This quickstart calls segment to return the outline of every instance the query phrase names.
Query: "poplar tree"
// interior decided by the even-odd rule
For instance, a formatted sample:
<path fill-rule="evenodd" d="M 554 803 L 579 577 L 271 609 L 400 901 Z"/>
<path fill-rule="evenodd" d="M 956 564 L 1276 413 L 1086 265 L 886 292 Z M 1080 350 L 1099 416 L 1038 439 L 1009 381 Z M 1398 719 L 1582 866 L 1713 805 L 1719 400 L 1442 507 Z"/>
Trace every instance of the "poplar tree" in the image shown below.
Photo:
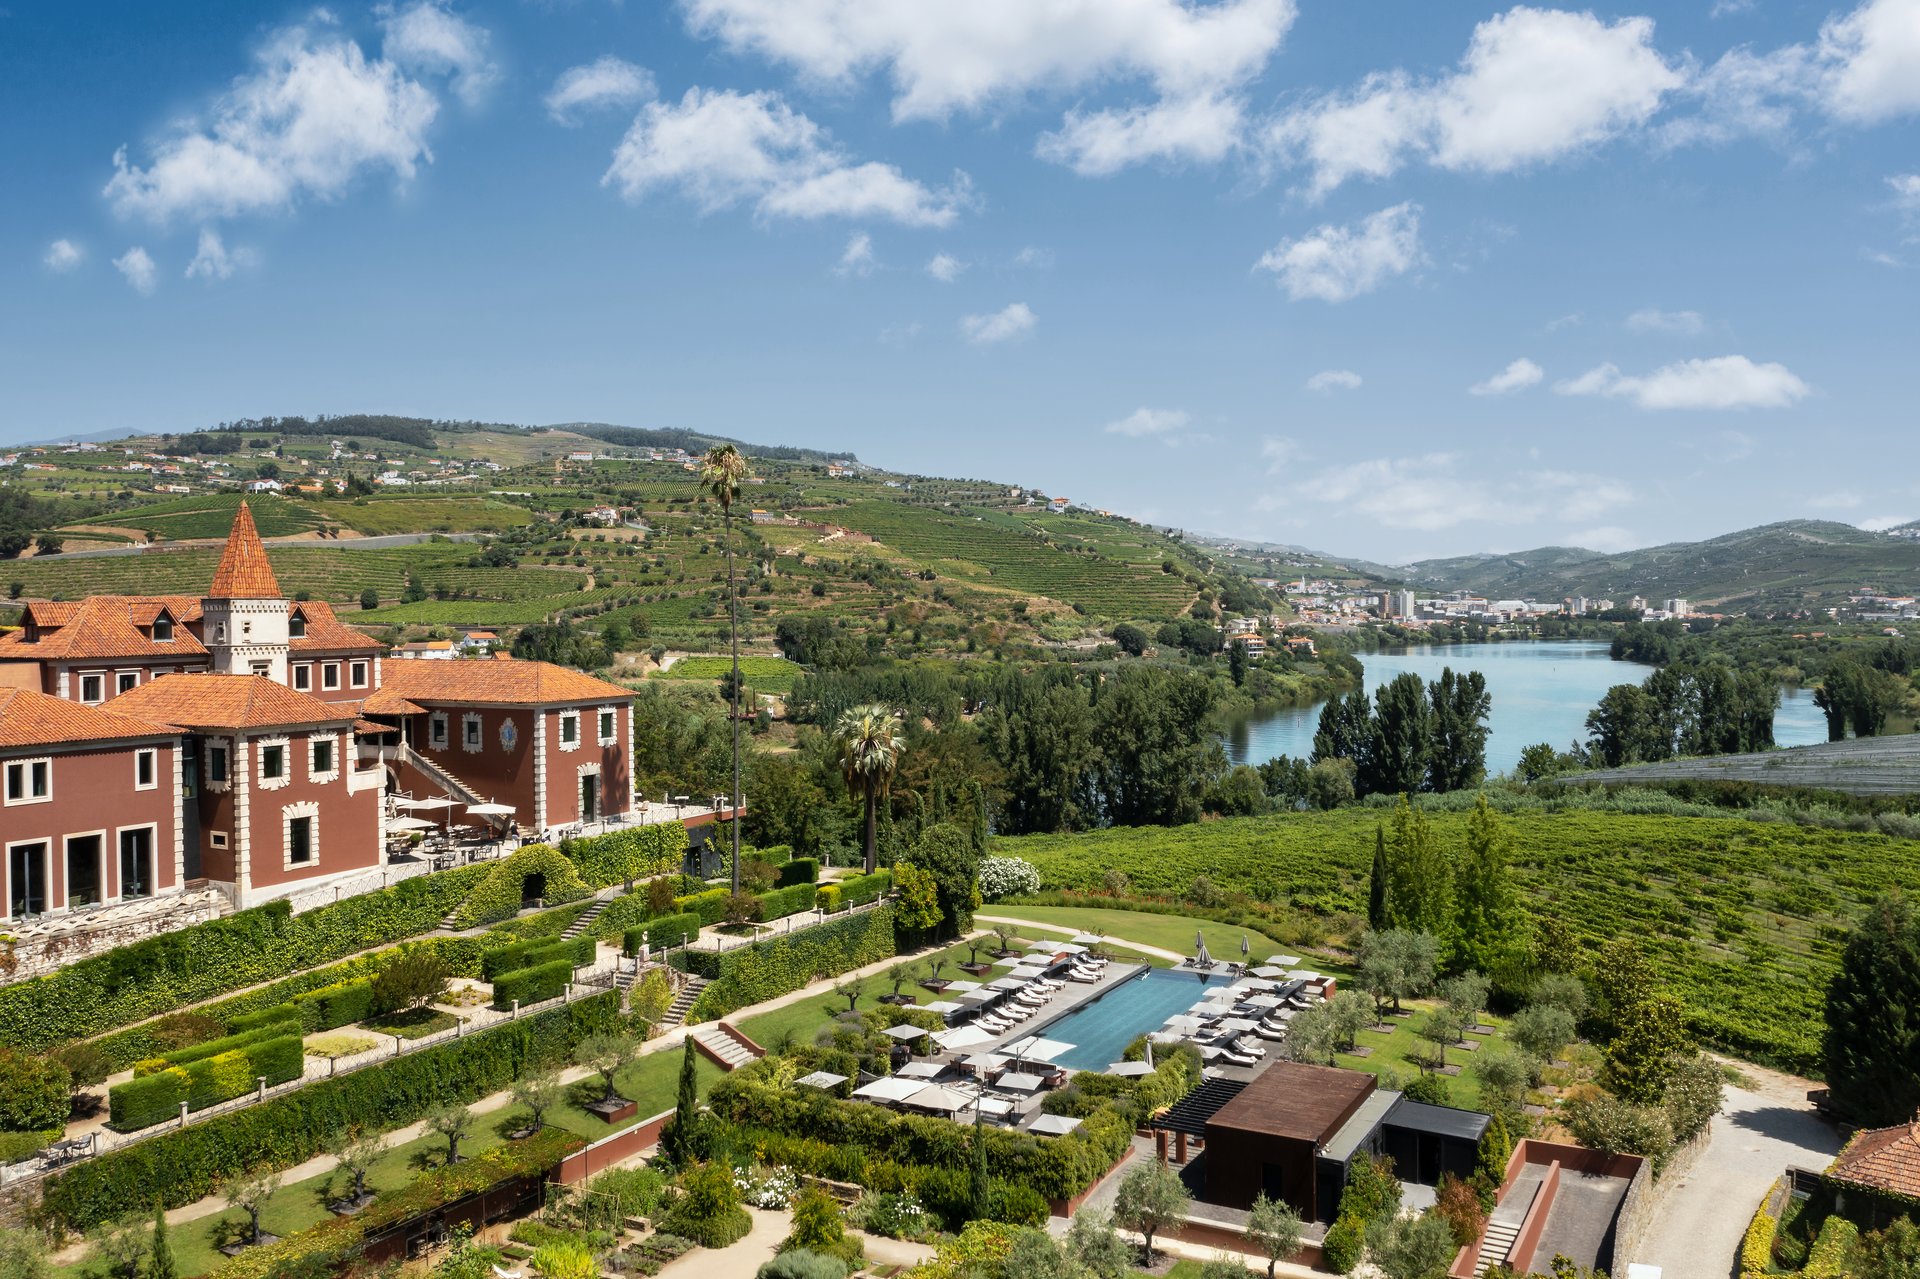
<path fill-rule="evenodd" d="M 1510 880 L 1507 862 L 1507 839 L 1503 824 L 1482 793 L 1469 819 L 1465 852 L 1458 875 L 1458 934 L 1454 955 L 1461 966 L 1488 974 L 1499 974 L 1517 948 L 1521 912 Z"/>

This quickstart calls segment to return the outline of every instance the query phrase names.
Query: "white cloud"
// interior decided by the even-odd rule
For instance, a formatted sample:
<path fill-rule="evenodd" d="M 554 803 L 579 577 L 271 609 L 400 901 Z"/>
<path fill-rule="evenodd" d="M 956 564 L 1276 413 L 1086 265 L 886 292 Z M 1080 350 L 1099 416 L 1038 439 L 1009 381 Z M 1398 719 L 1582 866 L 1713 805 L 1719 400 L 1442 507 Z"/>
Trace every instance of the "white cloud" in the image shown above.
<path fill-rule="evenodd" d="M 1419 239 L 1420 205 L 1404 203 L 1379 211 L 1348 227 L 1326 224 L 1297 239 L 1284 240 L 1261 257 L 1255 269 L 1272 271 L 1293 300 L 1315 298 L 1335 304 L 1374 290 L 1389 279 L 1407 272 L 1422 260 Z"/>
<path fill-rule="evenodd" d="M 1369 75 L 1350 93 L 1329 95 L 1279 117 L 1266 131 L 1266 144 L 1280 159 L 1311 168 L 1310 191 L 1321 196 L 1352 177 L 1385 178 L 1416 158 L 1450 170 L 1502 172 L 1586 150 L 1645 123 L 1686 77 L 1652 46 L 1653 20 L 1640 16 L 1607 23 L 1591 14 L 1517 7 L 1478 24 L 1457 72 L 1427 81 L 1398 70 Z"/>
<path fill-rule="evenodd" d="M 1261 444 L 1261 455 L 1269 474 L 1281 474 L 1289 464 L 1302 455 L 1302 449 L 1298 442 L 1290 437 L 1274 436 L 1265 438 Z"/>
<path fill-rule="evenodd" d="M 871 236 L 864 231 L 854 233 L 850 238 L 835 270 L 836 274 L 843 276 L 865 276 L 870 274 L 876 263 Z"/>
<path fill-rule="evenodd" d="M 1704 359 L 1694 359 L 1668 364 L 1645 376 L 1627 376 L 1611 363 L 1599 366 L 1577 377 L 1557 384 L 1554 389 L 1562 395 L 1592 395 L 1627 398 L 1642 409 L 1681 409 L 1712 410 L 1784 407 L 1810 394 L 1811 387 L 1779 362 L 1756 363 L 1741 354 Z"/>
<path fill-rule="evenodd" d="M 988 314 L 974 314 L 963 317 L 961 324 L 962 331 L 968 341 L 975 344 L 992 344 L 1023 337 L 1034 329 L 1037 323 L 1037 316 L 1024 302 L 1015 302 L 1000 311 Z"/>
<path fill-rule="evenodd" d="M 1629 331 L 1684 336 L 1697 336 L 1705 330 L 1705 322 L 1700 312 L 1688 310 L 1676 311 L 1663 311 L 1656 308 L 1645 308 L 1629 315 L 1624 322 Z"/>
<path fill-rule="evenodd" d="M 1547 520 L 1584 521 L 1633 501 L 1632 488 L 1612 478 L 1582 473 L 1541 470 L 1499 478 L 1458 452 L 1436 452 L 1410 457 L 1378 458 L 1330 468 L 1302 478 L 1292 491 L 1295 501 L 1331 506 L 1372 519 L 1387 527 L 1434 531 L 1471 523 L 1532 524 Z"/>
<path fill-rule="evenodd" d="M 1155 160 L 1214 164 L 1237 146 L 1243 133 L 1244 109 L 1239 99 L 1206 94 L 1117 110 L 1109 109 L 1088 113 L 1069 111 L 1059 130 L 1041 136 L 1034 151 L 1039 158 L 1067 166 L 1082 176 L 1108 176 L 1134 164 Z"/>
<path fill-rule="evenodd" d="M 1822 90 L 1827 109 L 1841 119 L 1865 125 L 1920 111 L 1920 3 L 1915 0 L 1868 0 L 1851 13 L 1827 20 L 1818 37 L 1818 52 L 1824 67 Z"/>
<path fill-rule="evenodd" d="M 1618 526 L 1608 525 L 1590 528 L 1568 534 L 1566 541 L 1572 545 L 1606 553 L 1615 553 L 1635 548 L 1639 543 L 1638 537 L 1631 530 Z"/>
<path fill-rule="evenodd" d="M 1363 383 L 1363 378 L 1358 373 L 1344 369 L 1329 369 L 1318 372 L 1307 379 L 1304 387 L 1310 391 L 1325 393 L 1335 390 L 1350 390 L 1359 388 Z"/>
<path fill-rule="evenodd" d="M 75 269 L 84 259 L 85 254 L 83 248 L 72 241 L 63 238 L 53 241 L 43 257 L 43 264 L 52 271 L 64 273 Z"/>
<path fill-rule="evenodd" d="M 1914 522 L 1914 516 L 1882 516 L 1855 521 L 1856 527 L 1872 532 L 1882 532 Z"/>
<path fill-rule="evenodd" d="M 1017 0 L 908 4 L 892 0 L 685 0 L 688 24 L 693 33 L 798 69 L 806 79 L 843 88 L 868 73 L 884 73 L 892 85 L 894 121 L 945 120 L 956 112 L 987 112 L 1034 96 L 1083 93 L 1118 83 L 1144 84 L 1151 98 L 1108 110 L 1069 113 L 1060 130 L 1040 140 L 1039 154 L 1087 173 L 1105 173 L 1145 159 L 1217 160 L 1231 148 L 1241 132 L 1239 91 L 1262 73 L 1296 18 L 1295 0 L 1220 0 L 1203 6 L 1180 0 Z"/>
<path fill-rule="evenodd" d="M 957 173 L 951 187 L 935 191 L 903 175 L 895 166 L 875 162 L 857 163 L 835 148 L 826 131 L 771 92 L 742 93 L 692 88 L 679 103 L 649 103 L 643 108 L 619 146 L 602 181 L 633 202 L 663 188 L 677 189 L 709 213 L 751 200 L 760 216 L 808 219 L 834 217 L 883 219 L 914 226 L 949 226 L 972 198 L 966 175 Z"/>
<path fill-rule="evenodd" d="M 384 5 L 380 11 L 385 32 L 383 55 L 398 66 L 449 76 L 452 89 L 470 106 L 478 104 L 501 75 L 488 56 L 490 33 L 454 14 L 444 0 L 418 0 L 400 10 Z"/>
<path fill-rule="evenodd" d="M 930 259 L 925 268 L 928 274 L 942 283 L 951 283 L 966 270 L 966 263 L 942 251 Z"/>
<path fill-rule="evenodd" d="M 1504 395 L 1536 385 L 1544 378 L 1544 372 L 1541 366 L 1522 356 L 1514 360 L 1502 371 L 1470 387 L 1469 393 L 1476 396 L 1495 396 Z"/>
<path fill-rule="evenodd" d="M 646 68 L 608 54 L 591 63 L 570 68 L 559 77 L 544 99 L 549 114 L 557 122 L 570 125 L 578 122 L 579 113 L 601 109 L 630 107 L 653 98 L 657 92 L 654 78 Z"/>
<path fill-rule="evenodd" d="M 154 292 L 157 280 L 157 269 L 153 260 L 142 246 L 132 246 L 112 263 L 118 269 L 132 288 L 143 296 L 150 295 Z"/>
<path fill-rule="evenodd" d="M 410 179 L 421 161 L 431 159 L 425 134 L 438 109 L 434 95 L 388 60 L 369 60 L 353 42 L 295 27 L 278 33 L 258 55 L 256 71 L 239 77 L 215 105 L 206 121 L 187 124 L 158 145 L 147 168 L 129 165 L 124 147 L 114 157 L 116 172 L 103 191 L 119 213 L 164 222 L 180 216 L 218 216 L 289 207 L 300 197 L 337 198 L 364 169 L 386 169 L 402 180 Z"/>
<path fill-rule="evenodd" d="M 196 254 L 185 271 L 186 278 L 192 279 L 223 280 L 231 277 L 236 269 L 253 266 L 257 257 L 252 250 L 243 247 L 228 250 L 219 234 L 208 227 L 200 231 Z"/>
<path fill-rule="evenodd" d="M 1892 176 L 1887 179 L 1887 184 L 1893 193 L 1896 207 L 1906 216 L 1920 217 L 1920 173 L 1911 173 Z"/>
<path fill-rule="evenodd" d="M 1133 438 L 1157 438 L 1171 443 L 1186 432 L 1191 420 L 1190 414 L 1183 410 L 1141 407 L 1126 417 L 1108 424 L 1102 429 L 1107 433 Z"/>
<path fill-rule="evenodd" d="M 1055 262 L 1055 253 L 1050 249 L 1033 246 L 1025 246 L 1014 256 L 1013 265 L 1020 268 L 1044 270 L 1052 268 Z"/>
<path fill-rule="evenodd" d="M 1564 328 L 1576 327 L 1584 323 L 1584 316 L 1580 311 L 1563 315 L 1548 322 L 1544 327 L 1543 332 L 1550 334 Z"/>
<path fill-rule="evenodd" d="M 1709 14 L 1710 18 L 1717 19 L 1749 12 L 1753 9 L 1755 0 L 1715 0 Z"/>

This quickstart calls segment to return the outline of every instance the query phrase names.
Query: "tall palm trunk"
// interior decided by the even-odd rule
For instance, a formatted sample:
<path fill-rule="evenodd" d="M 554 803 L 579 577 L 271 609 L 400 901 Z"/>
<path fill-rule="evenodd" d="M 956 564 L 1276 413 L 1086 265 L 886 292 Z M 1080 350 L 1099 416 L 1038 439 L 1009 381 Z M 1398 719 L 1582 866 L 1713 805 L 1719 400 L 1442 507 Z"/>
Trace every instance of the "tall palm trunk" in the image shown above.
<path fill-rule="evenodd" d="M 732 671 L 731 705 L 733 786 L 731 799 L 732 891 L 737 895 L 741 890 L 740 836 L 741 778 L 740 705 L 741 682 L 738 639 L 737 593 L 735 582 L 735 558 L 731 532 L 731 514 L 729 505 L 723 508 L 723 521 L 727 546 L 729 613 Z"/>
<path fill-rule="evenodd" d="M 865 853 L 864 870 L 871 875 L 877 868 L 876 792 L 873 782 L 869 781 L 865 787 L 866 794 L 865 827 Z"/>

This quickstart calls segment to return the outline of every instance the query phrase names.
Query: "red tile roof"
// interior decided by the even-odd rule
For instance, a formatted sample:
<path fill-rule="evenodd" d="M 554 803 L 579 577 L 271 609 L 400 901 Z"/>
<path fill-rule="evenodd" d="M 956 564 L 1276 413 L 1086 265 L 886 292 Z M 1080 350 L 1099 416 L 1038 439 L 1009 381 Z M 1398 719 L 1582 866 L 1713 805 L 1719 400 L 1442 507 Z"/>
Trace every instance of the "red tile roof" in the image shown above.
<path fill-rule="evenodd" d="M 206 647 L 187 629 L 186 621 L 200 615 L 200 601 L 186 597 L 156 596 L 92 596 L 71 606 L 56 629 L 45 631 L 47 605 L 35 605 L 35 619 L 43 629 L 39 640 L 28 642 L 25 631 L 0 639 L 0 659 L 48 661 L 159 657 L 189 659 L 207 656 Z M 164 608 L 176 622 L 171 641 L 150 640 L 146 629 Z"/>
<path fill-rule="evenodd" d="M 383 706 L 384 697 L 415 701 L 505 705 L 546 705 L 585 702 L 626 701 L 633 696 L 631 691 L 584 673 L 545 662 L 511 659 L 490 661 L 396 660 L 383 665 L 382 691 L 367 699 L 368 713 L 399 713 Z"/>
<path fill-rule="evenodd" d="M 174 735 L 173 728 L 114 710 L 103 709 L 25 689 L 0 689 L 0 749 L 47 746 Z"/>
<path fill-rule="evenodd" d="M 372 653 L 381 651 L 385 646 L 338 620 L 330 602 L 309 600 L 293 602 L 290 610 L 306 620 L 306 636 L 290 639 L 290 648 L 293 652 L 362 650 Z"/>
<path fill-rule="evenodd" d="M 355 718 L 350 705 L 329 703 L 287 687 L 264 676 L 199 673 L 167 675 L 120 695 L 113 701 L 116 708 L 153 720 L 189 728 L 242 729 L 264 727 L 343 723 Z"/>
<path fill-rule="evenodd" d="M 1908 1198 L 1920 1198 L 1920 1121 L 1909 1124 L 1861 1132 L 1850 1141 L 1827 1171 L 1834 1180 L 1888 1192 Z"/>
<path fill-rule="evenodd" d="M 283 597 L 247 503 L 241 501 L 209 594 L 210 599 L 277 599 Z"/>

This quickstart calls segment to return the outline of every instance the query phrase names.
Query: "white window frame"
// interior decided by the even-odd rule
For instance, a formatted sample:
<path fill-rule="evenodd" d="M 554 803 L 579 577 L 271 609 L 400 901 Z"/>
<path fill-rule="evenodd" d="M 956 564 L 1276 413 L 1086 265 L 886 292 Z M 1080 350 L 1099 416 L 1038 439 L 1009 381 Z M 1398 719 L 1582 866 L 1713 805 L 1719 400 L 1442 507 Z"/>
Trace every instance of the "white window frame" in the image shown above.
<path fill-rule="evenodd" d="M 468 753 L 478 753 L 484 749 L 485 739 L 483 716 L 476 712 L 469 712 L 462 715 L 462 749 Z"/>
<path fill-rule="evenodd" d="M 134 750 L 134 790 L 139 791 L 157 790 L 159 786 L 158 757 L 158 747 L 145 747 Z M 141 762 L 144 758 L 147 762 L 148 781 L 143 784 L 140 780 Z"/>
<path fill-rule="evenodd" d="M 309 782 L 328 784 L 338 779 L 341 769 L 342 749 L 339 737 L 334 733 L 311 734 L 307 739 L 307 761 Z M 330 747 L 331 767 L 324 769 L 315 769 L 313 754 L 315 747 L 324 742 Z"/>
<path fill-rule="evenodd" d="M 432 712 L 429 717 L 429 746 L 435 749 L 444 750 L 450 745 L 449 717 L 447 712 Z"/>
<path fill-rule="evenodd" d="M 281 789 L 292 784 L 293 771 L 289 738 L 283 735 L 257 739 L 255 743 L 255 754 L 258 785 L 263 790 Z M 278 778 L 268 778 L 265 769 L 268 751 L 276 747 L 281 749 L 281 770 Z"/>
<path fill-rule="evenodd" d="M 569 752 L 579 749 L 582 743 L 579 723 L 580 712 L 576 709 L 559 712 L 557 734 L 558 749 Z M 571 740 L 569 740 L 569 726 L 571 726 Z"/>
<path fill-rule="evenodd" d="M 60 852 L 61 860 L 63 905 L 67 910 L 76 909 L 72 901 L 71 856 L 69 845 L 76 840 L 91 838 L 98 840 L 97 873 L 100 900 L 77 909 L 89 909 L 104 905 L 116 899 L 115 895 L 109 894 L 109 831 L 104 829 L 66 833 L 62 838 Z M 113 852 L 117 856 L 117 846 Z"/>
<path fill-rule="evenodd" d="M 140 673 L 137 668 L 133 670 L 121 670 L 115 672 L 115 696 L 119 695 L 137 688 L 140 682 Z"/>
<path fill-rule="evenodd" d="M 4 777 L 4 789 L 0 791 L 0 798 L 7 807 L 21 806 L 52 802 L 52 756 L 7 760 L 0 772 Z M 44 766 L 46 785 L 44 793 L 36 796 L 31 793 L 33 769 L 36 765 Z M 19 769 L 22 782 L 22 794 L 18 797 L 14 797 L 12 783 L 15 769 Z"/>
<path fill-rule="evenodd" d="M 349 680 L 350 687 L 358 689 L 368 687 L 370 665 L 364 658 L 348 662 Z"/>
<path fill-rule="evenodd" d="M 229 840 L 228 833 L 224 831 L 208 831 L 210 848 L 225 850 L 229 847 Z"/>
<path fill-rule="evenodd" d="M 282 863 L 284 871 L 310 870 L 319 866 L 321 860 L 320 841 L 319 803 L 309 800 L 284 805 L 282 811 Z M 294 819 L 310 818 L 309 855 L 305 861 L 294 862 L 291 835 Z"/>
<path fill-rule="evenodd" d="M 312 687 L 313 663 L 297 663 L 292 666 L 292 687 L 297 691 L 308 692 Z"/>
<path fill-rule="evenodd" d="M 236 755 L 235 744 L 232 739 L 208 739 L 203 755 L 203 767 L 206 788 L 210 791 L 225 792 L 231 789 Z M 224 777 L 215 777 L 213 764 L 217 756 L 221 760 Z"/>
<path fill-rule="evenodd" d="M 616 706 L 603 706 L 596 711 L 596 723 L 598 742 L 601 746 L 617 745 L 619 729 L 618 711 Z M 602 726 L 611 724 L 611 730 L 606 732 Z"/>
<path fill-rule="evenodd" d="M 341 687 L 342 673 L 340 663 L 336 661 L 321 664 L 321 691 L 338 691 Z"/>
<path fill-rule="evenodd" d="M 5 862 L 0 864 L 0 877 L 4 878 L 4 893 L 0 895 L 0 918 L 11 918 L 11 871 L 12 853 L 17 848 L 38 845 L 43 849 L 43 877 L 48 887 L 46 909 L 49 914 L 53 908 L 51 898 L 51 860 L 54 854 L 54 839 L 48 835 L 7 842 L 4 847 Z"/>
<path fill-rule="evenodd" d="M 161 876 L 161 849 L 158 837 L 158 824 L 150 822 L 119 827 L 115 830 L 112 854 L 119 900 L 146 900 L 158 896 L 159 891 L 158 880 Z M 149 892 L 141 896 L 129 897 L 126 892 L 122 843 L 124 836 L 129 833 L 145 830 L 149 835 L 148 850 L 151 861 L 149 871 L 153 882 Z"/>
<path fill-rule="evenodd" d="M 84 705 L 97 705 L 105 700 L 105 691 L 106 672 L 90 672 L 80 674 L 79 678 L 80 700 Z M 97 681 L 100 692 L 91 698 L 87 696 L 88 680 Z"/>

